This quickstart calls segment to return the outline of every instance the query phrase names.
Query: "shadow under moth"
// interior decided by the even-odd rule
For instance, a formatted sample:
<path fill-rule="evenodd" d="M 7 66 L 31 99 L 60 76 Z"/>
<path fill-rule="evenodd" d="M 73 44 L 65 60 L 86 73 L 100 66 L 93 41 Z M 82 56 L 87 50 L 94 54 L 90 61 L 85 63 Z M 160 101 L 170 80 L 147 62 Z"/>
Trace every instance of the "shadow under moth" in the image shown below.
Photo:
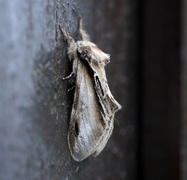
<path fill-rule="evenodd" d="M 74 97 L 71 111 L 71 115 L 69 125 L 68 137 L 68 141 L 70 152 L 72 156 L 75 161 L 81 161 L 91 155 L 95 156 L 99 155 L 104 148 L 108 141 L 108 140 L 112 133 L 114 125 L 114 116 L 117 110 L 121 109 L 121 105 L 116 101 L 110 91 L 107 81 L 105 71 L 105 65 L 109 63 L 110 59 L 110 55 L 105 53 L 98 48 L 95 44 L 91 42 L 88 34 L 83 30 L 82 25 L 82 21 L 80 18 L 79 23 L 79 30 L 80 36 L 82 40 L 76 42 L 72 37 L 67 34 L 61 25 L 59 25 L 62 33 L 68 44 L 68 55 L 69 59 L 72 63 L 72 71 L 70 75 L 62 79 L 75 78 L 74 91 Z"/>

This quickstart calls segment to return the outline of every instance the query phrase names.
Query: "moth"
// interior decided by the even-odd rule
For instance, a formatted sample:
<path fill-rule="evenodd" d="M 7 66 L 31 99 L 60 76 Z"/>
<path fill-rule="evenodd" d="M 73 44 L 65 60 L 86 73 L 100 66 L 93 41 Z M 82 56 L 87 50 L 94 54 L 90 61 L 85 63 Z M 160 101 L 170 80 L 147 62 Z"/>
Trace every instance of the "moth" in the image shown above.
<path fill-rule="evenodd" d="M 115 100 L 109 88 L 107 81 L 105 70 L 105 65 L 110 62 L 110 55 L 105 53 L 98 48 L 94 43 L 90 42 L 89 36 L 82 27 L 82 21 L 80 17 L 79 24 L 79 30 L 80 36 L 82 40 L 76 42 L 72 37 L 67 34 L 61 25 L 59 25 L 61 31 L 68 44 L 68 55 L 69 59 L 72 63 L 72 72 L 65 79 L 71 78 L 75 78 L 74 90 L 74 94 L 70 120 L 69 125 L 68 137 L 68 141 L 70 152 L 72 156 L 75 161 L 81 161 L 91 155 L 95 156 L 99 155 L 104 148 L 108 141 L 108 140 L 112 133 L 114 125 L 114 116 L 117 110 L 121 109 L 121 105 Z"/>

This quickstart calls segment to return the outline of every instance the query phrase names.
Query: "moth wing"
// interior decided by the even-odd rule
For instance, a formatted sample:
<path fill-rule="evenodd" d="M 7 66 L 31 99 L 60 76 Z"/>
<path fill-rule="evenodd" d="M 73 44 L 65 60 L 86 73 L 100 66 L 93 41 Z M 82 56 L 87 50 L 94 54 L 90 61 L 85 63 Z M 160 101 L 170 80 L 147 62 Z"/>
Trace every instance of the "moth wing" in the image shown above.
<path fill-rule="evenodd" d="M 105 70 L 105 65 L 109 63 L 110 61 L 110 55 L 105 53 L 99 49 L 96 45 L 90 45 L 90 50 L 91 51 L 87 52 L 87 57 L 90 57 L 86 59 L 91 69 L 93 70 L 94 74 L 94 81 L 96 89 L 97 94 L 100 98 L 101 102 L 104 102 L 105 106 L 104 109 L 108 109 L 109 110 L 111 114 L 107 114 L 109 113 L 108 111 L 106 115 L 111 116 L 112 113 L 114 115 L 120 108 L 121 110 L 121 105 L 115 100 L 108 86 Z"/>
<path fill-rule="evenodd" d="M 95 151 L 98 146 L 98 143 L 102 140 L 100 140 L 103 135 L 103 129 L 104 131 L 103 122 L 103 117 L 101 111 L 100 113 L 101 108 L 98 102 L 99 100 L 95 91 L 94 86 L 93 79 L 90 75 L 88 69 L 83 62 L 79 61 L 78 64 L 76 84 L 74 96 L 74 100 L 71 113 L 71 117 L 70 121 L 68 138 L 69 146 L 72 157 L 77 161 L 80 161 L 86 158 L 95 152 Z"/>
<path fill-rule="evenodd" d="M 104 77 L 105 81 L 100 81 L 103 79 L 99 79 L 103 77 L 97 77 L 97 72 L 96 75 L 94 79 L 95 81 L 95 87 L 97 95 L 98 98 L 101 103 L 102 114 L 104 122 L 104 125 L 103 134 L 98 145 L 98 146 L 93 154 L 95 156 L 99 155 L 106 145 L 112 133 L 114 126 L 114 118 L 115 112 L 119 110 L 121 107 L 121 106 L 114 98 L 111 93 L 106 80 L 106 76 Z"/>
<path fill-rule="evenodd" d="M 102 151 L 106 145 L 108 141 L 108 140 L 110 137 L 112 133 L 114 127 L 113 123 L 114 119 L 114 117 L 110 117 L 112 118 L 108 121 L 108 126 L 105 127 L 107 128 L 105 128 L 103 136 L 100 140 L 100 142 L 95 150 L 93 154 L 94 157 L 98 156 Z"/>
<path fill-rule="evenodd" d="M 121 109 L 121 105 L 115 100 L 110 90 L 108 85 L 104 67 L 105 66 L 89 63 L 90 66 L 94 72 L 94 80 L 95 88 L 97 95 L 98 99 L 99 97 L 99 102 L 101 102 L 102 116 L 103 116 L 104 124 L 103 137 L 100 138 L 100 142 L 98 146 L 93 154 L 95 156 L 99 155 L 106 145 L 112 133 L 114 126 L 114 116 L 116 112 L 120 109 Z"/>

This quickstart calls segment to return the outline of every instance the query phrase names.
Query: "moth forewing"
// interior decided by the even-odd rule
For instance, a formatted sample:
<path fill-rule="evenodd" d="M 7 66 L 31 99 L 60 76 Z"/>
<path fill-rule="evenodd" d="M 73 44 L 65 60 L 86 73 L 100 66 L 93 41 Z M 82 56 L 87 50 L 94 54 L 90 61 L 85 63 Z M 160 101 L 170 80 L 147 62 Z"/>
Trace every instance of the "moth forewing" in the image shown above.
<path fill-rule="evenodd" d="M 79 28 L 80 34 L 83 40 L 75 42 L 73 38 L 67 35 L 64 29 L 60 26 L 61 30 L 69 45 L 68 50 L 68 55 L 69 59 L 73 62 L 73 73 L 76 79 L 75 84 L 75 88 L 72 107 L 71 112 L 71 116 L 69 124 L 68 139 L 69 148 L 73 159 L 77 161 L 81 161 L 91 155 L 97 156 L 105 147 L 112 133 L 114 125 L 114 118 L 115 112 L 121 109 L 121 105 L 115 100 L 110 91 L 107 81 L 105 71 L 105 66 L 110 60 L 110 55 L 105 53 L 98 48 L 95 44 L 89 41 L 89 37 L 82 28 L 82 21 L 80 20 L 79 24 L 80 30 Z"/>
<path fill-rule="evenodd" d="M 101 138 L 101 140 L 98 147 L 96 149 L 94 153 L 93 154 L 94 157 L 98 156 L 102 151 L 106 145 L 108 141 L 108 140 L 110 137 L 112 133 L 114 125 L 113 127 L 113 119 L 112 119 L 110 124 L 107 128 L 107 130 L 106 128 L 103 134 L 103 136 L 105 137 Z"/>
<path fill-rule="evenodd" d="M 96 101 L 97 97 L 95 92 L 93 83 L 88 71 L 87 67 L 80 61 L 79 61 L 78 65 L 75 89 L 74 100 L 72 108 L 70 123 L 69 127 L 68 140 L 70 149 L 72 156 L 76 161 L 80 161 L 93 154 L 98 145 L 99 140 L 103 133 L 102 116 L 99 112 L 100 107 L 98 103 L 96 103 Z"/>

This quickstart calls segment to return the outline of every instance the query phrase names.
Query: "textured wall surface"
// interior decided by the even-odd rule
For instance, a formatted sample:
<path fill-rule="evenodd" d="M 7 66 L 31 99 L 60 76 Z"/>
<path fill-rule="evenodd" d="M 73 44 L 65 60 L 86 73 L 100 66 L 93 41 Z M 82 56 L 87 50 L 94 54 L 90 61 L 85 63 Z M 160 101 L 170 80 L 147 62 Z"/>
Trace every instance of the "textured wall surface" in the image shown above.
<path fill-rule="evenodd" d="M 187 9 L 187 2 L 186 0 L 182 0 L 181 7 L 182 7 L 181 20 L 181 61 L 181 104 L 181 138 L 180 143 L 181 149 L 180 153 L 181 167 L 180 165 L 181 178 L 182 180 L 186 180 L 187 178 L 187 138 L 186 140 L 187 134 Z"/>
<path fill-rule="evenodd" d="M 179 170 L 180 164 L 179 157 L 180 149 L 179 145 L 180 135 L 180 63 L 180 1 L 174 0 L 157 1 L 155 0 L 145 0 L 142 9 L 143 22 L 142 26 L 142 75 L 143 73 L 142 84 L 143 89 L 142 92 L 142 123 L 141 132 L 142 140 L 141 144 L 142 152 L 142 160 L 141 165 L 143 177 L 143 180 L 176 180 L 180 179 Z"/>
<path fill-rule="evenodd" d="M 0 93 L 0 179 L 4 180 L 43 179 L 81 179 L 85 178 L 94 179 L 121 179 L 136 180 L 136 90 L 136 65 L 137 37 L 136 16 L 137 8 L 135 0 L 130 1 L 126 0 L 104 1 L 68 0 L 64 1 L 56 0 L 29 0 L 25 1 L 19 0 L 12 1 L 10 0 L 4 1 L 0 0 L 0 22 L 1 26 L 0 31 L 0 80 L 1 84 Z M 122 111 L 118 112 L 115 121 L 115 130 L 107 146 L 99 157 L 95 158 L 91 157 L 82 162 L 78 163 L 73 160 L 70 155 L 67 143 L 68 122 L 70 114 L 72 98 L 73 94 L 66 92 L 70 86 L 66 81 L 62 81 L 60 77 L 65 76 L 72 70 L 66 54 L 67 50 L 66 45 L 58 28 L 57 23 L 61 23 L 67 32 L 76 39 L 77 35 L 78 14 L 82 16 L 84 26 L 90 35 L 92 40 L 103 50 L 111 54 L 111 63 L 106 67 L 109 84 L 114 95 L 123 107 Z"/>

